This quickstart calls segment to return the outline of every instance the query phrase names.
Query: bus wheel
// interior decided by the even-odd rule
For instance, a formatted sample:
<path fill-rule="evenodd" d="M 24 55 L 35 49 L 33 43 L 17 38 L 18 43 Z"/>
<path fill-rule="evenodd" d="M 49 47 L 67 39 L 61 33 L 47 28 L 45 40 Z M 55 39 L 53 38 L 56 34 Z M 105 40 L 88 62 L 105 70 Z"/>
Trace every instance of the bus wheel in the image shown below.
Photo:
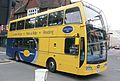
<path fill-rule="evenodd" d="M 19 53 L 17 51 L 15 54 L 15 58 L 14 58 L 18 63 L 20 60 Z"/>
<path fill-rule="evenodd" d="M 54 72 L 56 71 L 56 62 L 52 59 L 50 59 L 47 64 L 47 67 L 49 71 Z"/>

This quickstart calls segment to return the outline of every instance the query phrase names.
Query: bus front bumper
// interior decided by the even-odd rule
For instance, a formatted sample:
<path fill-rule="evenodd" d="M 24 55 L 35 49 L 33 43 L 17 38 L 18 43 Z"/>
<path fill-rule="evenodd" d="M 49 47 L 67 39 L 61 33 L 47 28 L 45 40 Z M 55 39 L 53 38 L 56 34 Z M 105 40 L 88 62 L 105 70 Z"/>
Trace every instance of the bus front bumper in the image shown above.
<path fill-rule="evenodd" d="M 106 66 L 108 66 L 107 63 L 108 62 L 103 62 L 105 63 L 97 64 L 87 64 L 81 68 L 79 70 L 78 75 L 87 76 L 88 75 L 97 74 L 106 70 L 107 70 L 108 67 Z"/>

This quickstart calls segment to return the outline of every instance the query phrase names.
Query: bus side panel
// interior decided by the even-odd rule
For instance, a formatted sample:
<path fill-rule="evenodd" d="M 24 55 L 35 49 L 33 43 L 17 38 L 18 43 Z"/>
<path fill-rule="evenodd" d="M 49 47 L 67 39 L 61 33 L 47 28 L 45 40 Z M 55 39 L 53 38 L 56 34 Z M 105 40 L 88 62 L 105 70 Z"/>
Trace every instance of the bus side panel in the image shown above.
<path fill-rule="evenodd" d="M 38 65 L 46 67 L 46 62 L 48 58 L 49 55 L 48 54 L 49 40 L 49 38 L 39 38 L 39 42 L 38 53 L 38 57 L 36 63 Z"/>
<path fill-rule="evenodd" d="M 50 40 L 49 53 L 50 57 L 53 57 L 56 63 L 56 69 L 59 71 L 63 71 L 64 72 L 76 74 L 78 70 L 77 69 L 79 63 L 78 60 L 78 56 L 74 55 L 66 54 L 64 53 L 65 47 L 65 38 L 50 38 Z"/>
<path fill-rule="evenodd" d="M 50 57 L 53 57 L 56 63 L 56 67 L 58 67 L 55 69 L 59 70 L 62 68 L 60 68 L 61 66 L 62 60 L 60 59 L 64 58 L 64 38 L 50 38 L 49 47 L 49 53 Z"/>
<path fill-rule="evenodd" d="M 14 58 L 15 52 L 15 50 L 13 48 L 13 43 L 14 39 L 12 39 L 8 38 L 7 41 L 6 54 L 8 56 Z"/>

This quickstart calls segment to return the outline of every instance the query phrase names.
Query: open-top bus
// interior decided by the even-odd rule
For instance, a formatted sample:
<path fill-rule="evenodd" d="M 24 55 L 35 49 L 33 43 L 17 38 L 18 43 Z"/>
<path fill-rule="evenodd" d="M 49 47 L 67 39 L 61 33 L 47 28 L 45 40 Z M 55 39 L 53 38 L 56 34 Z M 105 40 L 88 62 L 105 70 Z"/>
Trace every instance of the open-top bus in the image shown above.
<path fill-rule="evenodd" d="M 30 16 L 25 17 L 11 21 L 9 25 L 7 45 L 7 50 L 6 52 L 8 56 L 18 61 L 20 60 L 23 61 L 31 63 L 48 68 L 50 72 L 55 72 L 56 70 L 60 71 L 74 74 L 79 75 L 88 75 L 98 73 L 106 70 L 107 68 L 107 51 L 106 30 L 106 26 L 104 21 L 104 17 L 101 10 L 91 5 L 84 2 L 79 2 L 72 4 L 54 9 L 53 9 L 46 11 Z"/>

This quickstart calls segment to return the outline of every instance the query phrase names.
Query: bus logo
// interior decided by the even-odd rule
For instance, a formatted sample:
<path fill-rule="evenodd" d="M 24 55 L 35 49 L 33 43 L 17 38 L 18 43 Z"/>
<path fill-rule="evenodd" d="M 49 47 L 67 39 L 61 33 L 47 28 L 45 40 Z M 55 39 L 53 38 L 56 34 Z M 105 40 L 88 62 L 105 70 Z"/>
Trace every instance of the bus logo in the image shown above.
<path fill-rule="evenodd" d="M 24 53 L 23 53 L 25 57 L 29 57 L 30 56 L 30 52 L 28 50 L 24 50 Z"/>
<path fill-rule="evenodd" d="M 73 31 L 73 27 L 71 26 L 67 26 L 63 28 L 63 32 L 66 33 L 71 33 Z"/>

